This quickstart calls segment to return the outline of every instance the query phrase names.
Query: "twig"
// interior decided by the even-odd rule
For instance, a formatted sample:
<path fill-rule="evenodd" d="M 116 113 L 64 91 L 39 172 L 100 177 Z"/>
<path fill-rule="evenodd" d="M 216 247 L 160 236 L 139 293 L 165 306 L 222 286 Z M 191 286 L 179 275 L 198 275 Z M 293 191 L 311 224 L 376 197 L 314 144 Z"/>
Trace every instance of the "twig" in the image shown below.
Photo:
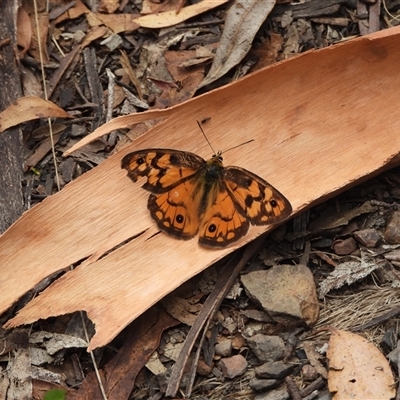
<path fill-rule="evenodd" d="M 255 252 L 260 248 L 264 241 L 264 237 L 260 237 L 251 243 L 243 250 L 236 253 L 233 258 L 226 266 L 217 282 L 215 287 L 205 302 L 187 336 L 186 340 L 179 356 L 173 368 L 166 392 L 166 397 L 175 397 L 178 390 L 180 382 L 182 378 L 183 372 L 191 351 L 194 345 L 195 341 L 206 322 L 207 318 L 211 318 L 216 311 L 230 289 L 233 283 L 245 265 Z M 237 263 L 233 270 L 228 267 L 236 261 L 237 259 Z"/>
<path fill-rule="evenodd" d="M 292 400 L 302 400 L 300 393 L 300 391 L 296 383 L 292 377 L 286 375 L 285 380 L 286 387 L 290 396 Z"/>
<path fill-rule="evenodd" d="M 382 323 L 400 314 L 400 307 L 397 307 L 381 315 L 371 319 L 371 320 L 365 323 L 354 328 L 353 329 L 354 332 L 361 331 L 363 331 L 370 328 L 374 326 Z"/>
<path fill-rule="evenodd" d="M 302 390 L 300 392 L 301 396 L 303 399 L 309 396 L 311 396 L 314 391 L 319 390 L 325 387 L 326 383 L 326 381 L 324 378 L 320 377 L 319 376 L 316 380 L 311 383 L 306 387 Z"/>

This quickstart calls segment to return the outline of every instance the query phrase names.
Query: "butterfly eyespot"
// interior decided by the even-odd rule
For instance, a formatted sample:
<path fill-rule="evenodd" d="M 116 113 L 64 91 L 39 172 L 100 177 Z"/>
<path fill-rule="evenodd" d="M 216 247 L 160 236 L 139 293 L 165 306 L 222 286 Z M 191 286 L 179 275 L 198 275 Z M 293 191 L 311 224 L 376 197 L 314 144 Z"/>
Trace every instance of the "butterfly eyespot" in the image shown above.
<path fill-rule="evenodd" d="M 176 221 L 177 223 L 181 224 L 184 222 L 184 218 L 183 215 L 179 214 L 178 214 L 175 219 L 176 219 Z"/>
<path fill-rule="evenodd" d="M 146 161 L 145 160 L 143 157 L 137 159 L 137 164 L 141 165 L 142 164 Z"/>
<path fill-rule="evenodd" d="M 214 233 L 215 232 L 217 228 L 215 224 L 210 224 L 209 228 L 208 226 L 208 230 L 210 233 Z"/>
<path fill-rule="evenodd" d="M 271 207 L 275 208 L 276 206 L 277 208 L 278 204 L 276 200 L 271 200 L 270 203 Z"/>

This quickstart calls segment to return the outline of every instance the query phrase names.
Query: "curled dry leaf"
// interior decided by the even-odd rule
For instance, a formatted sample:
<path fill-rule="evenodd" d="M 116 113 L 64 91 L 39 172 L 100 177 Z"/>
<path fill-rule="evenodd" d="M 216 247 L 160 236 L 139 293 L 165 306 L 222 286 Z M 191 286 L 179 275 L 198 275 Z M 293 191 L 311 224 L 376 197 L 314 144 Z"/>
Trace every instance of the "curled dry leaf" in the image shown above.
<path fill-rule="evenodd" d="M 47 351 L 49 355 L 55 355 L 59 351 L 64 349 L 73 348 L 83 348 L 87 347 L 87 342 L 81 338 L 70 335 L 43 331 L 41 331 L 32 333 L 30 340 L 31 343 L 42 344 Z"/>
<path fill-rule="evenodd" d="M 254 38 L 261 25 L 265 20 L 271 11 L 275 4 L 275 0 L 266 0 L 262 1 L 254 0 L 241 0 L 235 2 L 227 13 L 224 31 L 210 71 L 200 86 L 200 88 L 214 81 L 222 76 L 241 61 L 249 51 Z"/>
<path fill-rule="evenodd" d="M 327 356 L 329 361 L 328 382 L 329 390 L 334 393 L 333 400 L 350 399 L 377 399 L 384 400 L 393 398 L 395 394 L 394 379 L 388 362 L 384 356 L 375 345 L 369 342 L 364 338 L 356 334 L 340 330 L 335 330 L 330 338 Z"/>
<path fill-rule="evenodd" d="M 317 232 L 325 230 L 332 229 L 348 225 L 350 221 L 359 216 L 365 214 L 369 214 L 374 212 L 378 210 L 377 206 L 372 204 L 370 201 L 367 201 L 360 206 L 355 208 L 351 208 L 350 206 L 342 206 L 339 212 L 335 209 L 330 209 L 326 212 L 322 213 L 320 217 L 316 220 L 310 223 L 309 228 L 312 232 Z"/>
<path fill-rule="evenodd" d="M 20 7 L 18 10 L 17 21 L 17 39 L 19 54 L 21 60 L 29 49 L 32 37 L 32 28 L 28 14 L 24 8 Z"/>
<path fill-rule="evenodd" d="M 11 127 L 34 119 L 51 117 L 72 118 L 68 113 L 50 101 L 45 100 L 39 97 L 31 96 L 27 96 L 19 99 L 10 106 L 7 109 L 0 113 L 0 133 Z"/>
<path fill-rule="evenodd" d="M 362 279 L 370 274 L 371 272 L 380 267 L 380 265 L 375 261 L 373 257 L 370 257 L 366 251 L 362 250 L 361 253 L 361 259 L 357 261 L 349 261 L 341 263 L 336 266 L 335 270 L 331 273 L 321 282 L 319 290 L 319 298 L 322 298 L 331 290 L 340 288 L 346 284 L 349 285 Z"/>

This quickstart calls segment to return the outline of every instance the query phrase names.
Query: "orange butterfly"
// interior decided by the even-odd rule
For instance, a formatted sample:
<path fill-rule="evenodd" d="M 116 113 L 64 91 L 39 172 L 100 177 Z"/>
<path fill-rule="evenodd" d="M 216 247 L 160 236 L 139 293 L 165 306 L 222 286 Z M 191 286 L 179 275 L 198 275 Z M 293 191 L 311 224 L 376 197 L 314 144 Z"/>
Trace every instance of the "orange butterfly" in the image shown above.
<path fill-rule="evenodd" d="M 250 225 L 267 225 L 281 222 L 291 214 L 292 210 L 290 202 L 276 189 L 260 177 L 247 170 L 234 166 L 224 167 L 220 151 L 207 161 L 193 153 L 169 149 L 152 148 L 133 152 L 126 155 L 122 160 L 121 166 L 128 171 L 128 176 L 135 182 L 141 177 L 147 177 L 147 181 L 142 187 L 151 193 L 148 200 L 148 209 L 160 229 L 180 239 L 190 239 L 199 233 L 199 244 L 209 247 L 224 247 L 238 240 L 246 234 Z"/>

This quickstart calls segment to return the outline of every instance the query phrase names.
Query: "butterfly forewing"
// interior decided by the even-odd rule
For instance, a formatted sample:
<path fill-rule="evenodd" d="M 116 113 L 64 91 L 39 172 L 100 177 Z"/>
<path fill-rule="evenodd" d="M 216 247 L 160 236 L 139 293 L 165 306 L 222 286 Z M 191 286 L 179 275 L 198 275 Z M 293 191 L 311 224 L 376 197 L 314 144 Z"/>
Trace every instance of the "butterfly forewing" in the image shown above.
<path fill-rule="evenodd" d="M 254 225 L 264 225 L 277 223 L 282 221 L 290 215 L 292 211 L 290 203 L 280 192 L 267 182 L 258 176 L 244 169 L 237 167 L 226 167 L 224 171 L 226 187 L 238 206 L 238 210 Z"/>
<path fill-rule="evenodd" d="M 167 149 L 159 149 L 155 148 L 133 152 L 126 155 L 122 160 L 121 167 L 128 170 L 128 176 L 135 182 L 141 177 L 147 177 L 147 181 L 143 186 L 143 188 L 153 193 L 163 193 L 170 190 L 178 184 L 194 175 L 205 163 L 204 159 L 192 153 Z"/>

